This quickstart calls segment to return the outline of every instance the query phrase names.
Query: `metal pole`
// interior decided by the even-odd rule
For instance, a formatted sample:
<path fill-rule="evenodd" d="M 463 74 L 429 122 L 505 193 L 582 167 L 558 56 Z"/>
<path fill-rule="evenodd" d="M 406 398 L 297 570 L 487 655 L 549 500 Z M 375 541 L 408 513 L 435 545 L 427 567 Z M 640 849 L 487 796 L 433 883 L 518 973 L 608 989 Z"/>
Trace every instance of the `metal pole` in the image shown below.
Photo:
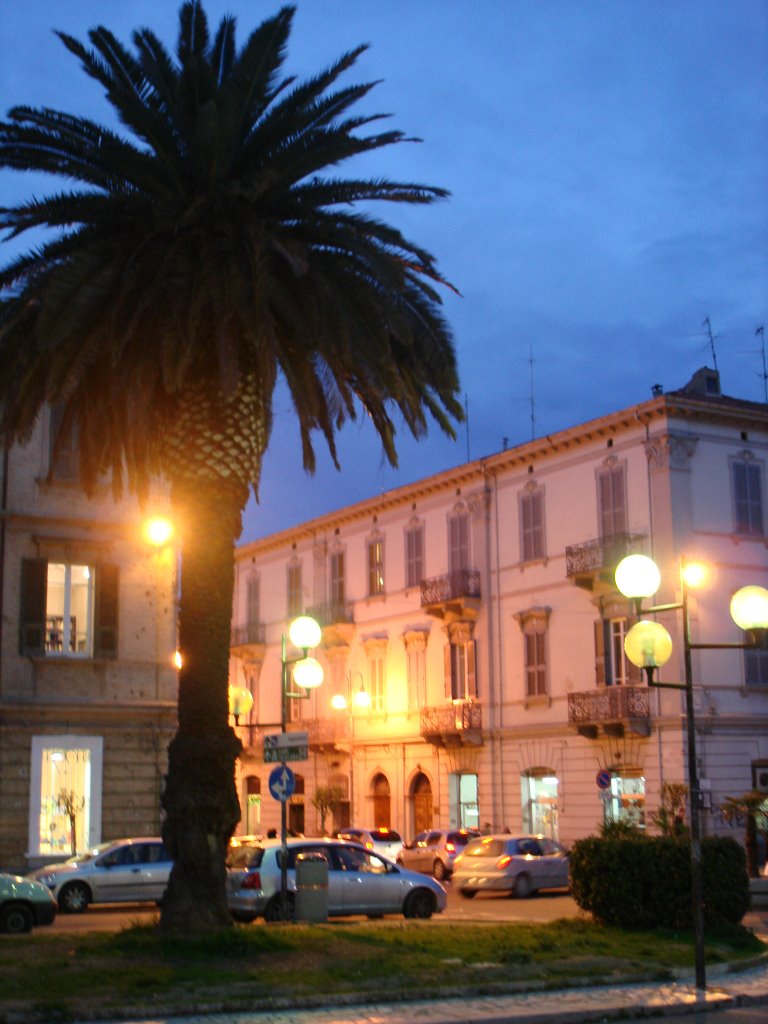
<path fill-rule="evenodd" d="M 280 878 L 281 920 L 287 920 L 287 823 L 286 802 L 285 797 L 281 802 L 281 867 Z M 288 665 L 287 661 L 286 637 L 283 633 L 281 640 L 281 735 L 286 734 L 287 720 Z M 285 765 L 285 752 L 283 748 L 283 765 Z"/>
<path fill-rule="evenodd" d="M 681 561 L 681 577 L 684 644 L 685 694 L 687 735 L 691 848 L 691 874 L 695 967 L 696 998 L 706 999 L 706 986 L 701 841 L 699 806 L 699 786 L 694 714 L 691 643 L 687 587 L 684 574 L 685 562 L 684 557 Z"/>

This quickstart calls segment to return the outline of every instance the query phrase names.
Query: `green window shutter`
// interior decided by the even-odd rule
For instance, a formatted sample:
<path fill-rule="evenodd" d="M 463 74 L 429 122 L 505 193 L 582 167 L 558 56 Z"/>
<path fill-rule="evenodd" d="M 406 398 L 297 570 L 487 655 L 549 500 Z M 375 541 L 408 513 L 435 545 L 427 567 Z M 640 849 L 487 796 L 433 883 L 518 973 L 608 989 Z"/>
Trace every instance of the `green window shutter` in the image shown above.
<path fill-rule="evenodd" d="M 451 700 L 453 695 L 452 678 L 453 663 L 452 650 L 452 646 L 450 643 L 445 645 L 444 650 L 444 672 L 445 694 L 447 700 Z"/>
<path fill-rule="evenodd" d="M 594 623 L 595 659 L 595 671 L 597 684 L 604 685 L 606 682 L 606 662 L 605 653 L 606 651 L 604 623 L 603 619 L 598 619 Z"/>
<path fill-rule="evenodd" d="M 21 654 L 26 656 L 45 655 L 45 638 L 47 583 L 47 560 L 24 558 L 21 565 L 21 585 L 19 650 Z"/>
<path fill-rule="evenodd" d="M 118 567 L 111 565 L 97 565 L 95 568 L 94 639 L 93 649 L 95 658 L 116 659 L 118 646 Z"/>
<path fill-rule="evenodd" d="M 468 642 L 467 649 L 467 692 L 469 697 L 477 698 L 476 659 L 476 641 L 473 639 Z"/>

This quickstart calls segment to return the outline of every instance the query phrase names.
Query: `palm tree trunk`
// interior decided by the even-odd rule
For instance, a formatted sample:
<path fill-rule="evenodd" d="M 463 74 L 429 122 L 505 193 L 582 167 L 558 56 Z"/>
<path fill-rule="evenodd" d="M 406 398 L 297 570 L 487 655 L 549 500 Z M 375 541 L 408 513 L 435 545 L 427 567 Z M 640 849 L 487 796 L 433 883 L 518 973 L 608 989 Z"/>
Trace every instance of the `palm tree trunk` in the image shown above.
<path fill-rule="evenodd" d="M 233 924 L 227 908 L 225 858 L 230 838 L 241 815 L 235 783 L 235 763 L 243 746 L 229 725 L 228 694 L 228 664 L 234 572 L 234 544 L 240 533 L 242 513 L 248 489 L 234 482 L 184 479 L 172 482 L 172 504 L 180 524 L 182 556 L 179 637 L 182 665 L 179 676 L 178 730 L 170 745 L 168 771 L 162 802 L 166 815 L 163 825 L 163 837 L 174 864 L 162 906 L 161 929 L 176 933 L 203 933 Z"/>

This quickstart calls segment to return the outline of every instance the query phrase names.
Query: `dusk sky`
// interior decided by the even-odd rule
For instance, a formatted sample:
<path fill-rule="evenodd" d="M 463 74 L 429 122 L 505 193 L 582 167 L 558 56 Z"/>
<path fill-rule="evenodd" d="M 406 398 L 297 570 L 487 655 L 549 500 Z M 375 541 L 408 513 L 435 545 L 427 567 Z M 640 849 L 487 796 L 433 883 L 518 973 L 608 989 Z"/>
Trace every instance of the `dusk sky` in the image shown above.
<path fill-rule="evenodd" d="M 453 196 L 430 207 L 406 210 L 380 205 L 375 210 L 436 256 L 441 270 L 462 294 L 445 293 L 445 311 L 454 332 L 468 417 L 453 443 L 434 429 L 418 444 L 400 432 L 400 469 L 386 465 L 372 427 L 362 420 L 345 429 L 339 443 L 342 472 L 337 474 L 318 439 L 319 469 L 313 478 L 303 473 L 296 420 L 284 391 L 277 394 L 274 432 L 261 480 L 261 504 L 248 506 L 242 540 L 249 540 L 474 458 L 571 426 L 649 398 L 654 383 L 672 391 L 713 360 L 704 320 L 709 319 L 724 393 L 763 402 L 766 394 L 759 326 L 768 327 L 768 0 L 299 0 L 286 69 L 304 78 L 362 42 L 372 46 L 340 84 L 382 79 L 361 109 L 392 114 L 391 125 L 424 141 L 390 148 L 342 171 L 445 186 Z M 107 121 L 110 111 L 99 90 L 51 31 L 58 27 L 85 41 L 88 29 L 102 23 L 127 43 L 134 28 L 148 26 L 174 51 L 180 0 L 29 0 L 25 4 L 3 0 L 0 15 L 0 105 L 3 115 L 15 104 L 49 106 Z M 260 0 L 209 0 L 204 4 L 213 25 L 229 10 L 238 17 L 240 41 L 280 4 Z M 0 172 L 2 203 L 57 189 L 29 176 Z M 2 263 L 26 244 L 0 245 Z"/>

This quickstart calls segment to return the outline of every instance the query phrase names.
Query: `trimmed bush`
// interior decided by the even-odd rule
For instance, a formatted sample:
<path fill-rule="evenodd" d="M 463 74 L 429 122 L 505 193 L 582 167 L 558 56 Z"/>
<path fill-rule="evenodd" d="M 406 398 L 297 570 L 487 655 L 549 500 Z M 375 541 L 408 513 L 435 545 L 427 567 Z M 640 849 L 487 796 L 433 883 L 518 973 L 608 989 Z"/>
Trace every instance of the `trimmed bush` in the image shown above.
<path fill-rule="evenodd" d="M 601 923 L 627 928 L 688 928 L 692 927 L 690 841 L 686 838 L 637 836 L 617 838 L 588 837 L 575 843 L 570 855 L 570 880 L 573 897 L 580 908 L 591 913 Z M 749 907 L 749 887 L 744 849 L 732 838 L 709 837 L 702 841 L 702 883 L 705 924 L 710 925 L 725 923 L 738 924 Z"/>

